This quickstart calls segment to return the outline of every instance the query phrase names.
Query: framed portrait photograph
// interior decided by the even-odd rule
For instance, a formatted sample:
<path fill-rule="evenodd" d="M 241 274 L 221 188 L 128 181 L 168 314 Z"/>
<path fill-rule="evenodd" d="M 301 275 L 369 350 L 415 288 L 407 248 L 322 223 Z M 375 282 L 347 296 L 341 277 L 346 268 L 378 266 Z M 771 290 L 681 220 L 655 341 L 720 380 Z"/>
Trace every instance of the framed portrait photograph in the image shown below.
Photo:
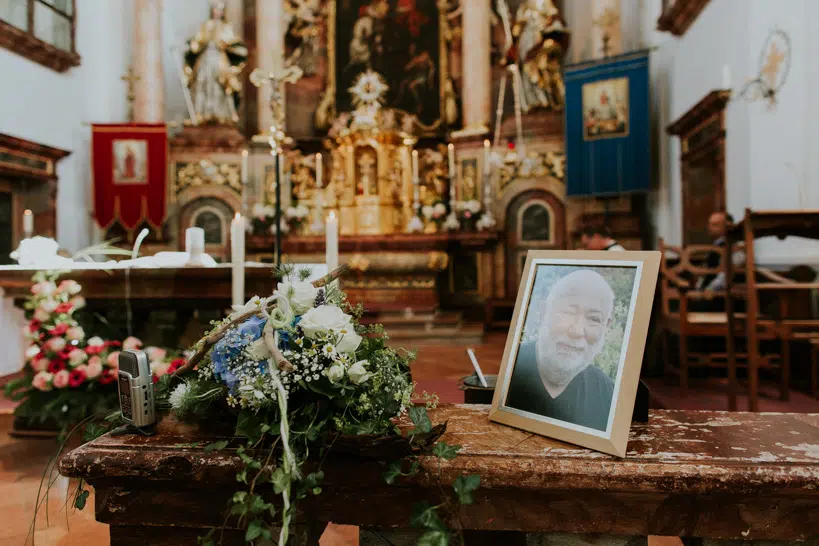
<path fill-rule="evenodd" d="M 530 251 L 527 256 L 490 413 L 490 420 L 539 434 L 621 457 L 625 455 L 660 262 L 660 253 L 656 251 L 624 252 L 587 251 Z"/>

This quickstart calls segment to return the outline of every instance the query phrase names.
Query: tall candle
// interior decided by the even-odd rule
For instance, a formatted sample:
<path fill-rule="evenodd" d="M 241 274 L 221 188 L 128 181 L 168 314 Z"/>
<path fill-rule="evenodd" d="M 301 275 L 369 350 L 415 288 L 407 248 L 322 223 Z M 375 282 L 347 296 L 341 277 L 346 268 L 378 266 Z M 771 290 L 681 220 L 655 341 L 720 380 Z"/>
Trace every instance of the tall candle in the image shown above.
<path fill-rule="evenodd" d="M 317 152 L 315 159 L 316 163 L 316 187 L 319 189 L 323 188 L 323 171 L 322 154 Z"/>
<path fill-rule="evenodd" d="M 202 257 L 205 250 L 205 234 L 204 229 L 197 227 L 190 227 L 186 229 L 186 251 L 188 255 L 187 265 L 192 266 L 203 266 L 203 261 Z"/>
<path fill-rule="evenodd" d="M 448 146 L 449 179 L 450 185 L 450 202 L 454 202 L 456 199 L 455 187 L 456 173 L 454 147 L 453 143 L 449 143 Z"/>
<path fill-rule="evenodd" d="M 490 171 L 490 142 L 488 139 L 484 141 L 484 173 L 489 175 Z"/>
<path fill-rule="evenodd" d="M 419 179 L 418 150 L 412 150 L 412 173 L 414 184 Z"/>
<path fill-rule="evenodd" d="M 243 150 L 242 153 L 241 176 L 241 182 L 243 186 L 247 184 L 248 180 L 248 161 L 249 157 L 248 150 Z"/>
<path fill-rule="evenodd" d="M 724 65 L 722 72 L 722 89 L 731 89 L 731 73 L 729 65 Z"/>
<path fill-rule="evenodd" d="M 245 222 L 241 214 L 237 212 L 231 223 L 231 252 L 232 274 L 232 305 L 243 305 L 245 302 L 245 233 Z"/>
<path fill-rule="evenodd" d="M 338 219 L 336 216 L 334 211 L 331 211 L 328 216 L 325 229 L 326 237 L 326 262 L 329 271 L 332 271 L 338 267 L 339 263 L 339 228 Z"/>
<path fill-rule="evenodd" d="M 29 209 L 25 209 L 23 216 L 23 226 L 24 238 L 30 238 L 33 233 L 33 220 L 34 220 L 32 211 Z"/>

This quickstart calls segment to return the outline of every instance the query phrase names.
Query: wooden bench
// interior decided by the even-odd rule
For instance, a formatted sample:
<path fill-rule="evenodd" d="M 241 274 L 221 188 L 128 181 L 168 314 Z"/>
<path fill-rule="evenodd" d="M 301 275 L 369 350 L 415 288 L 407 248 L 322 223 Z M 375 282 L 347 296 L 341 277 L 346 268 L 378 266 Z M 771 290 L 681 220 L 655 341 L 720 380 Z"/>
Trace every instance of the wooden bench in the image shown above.
<path fill-rule="evenodd" d="M 463 474 L 479 473 L 482 481 L 473 505 L 459 507 L 457 521 L 469 531 L 467 544 L 521 544 L 526 535 L 550 533 L 614 535 L 632 537 L 654 535 L 747 540 L 817 540 L 819 524 L 819 414 L 764 414 L 654 410 L 647 424 L 633 424 L 627 458 L 620 459 L 488 422 L 488 405 L 449 405 L 430 412 L 433 423 L 449 422 L 443 441 L 464 446 L 460 455 L 450 462 L 423 458 L 419 474 L 399 484 L 387 485 L 382 476 L 386 466 L 375 460 L 332 452 L 324 464 L 323 492 L 300 505 L 319 533 L 324 521 L 362 526 L 361 544 L 369 543 L 367 529 L 379 529 L 382 536 L 392 536 L 394 544 L 403 544 L 399 530 L 408 528 L 414 502 L 438 503 L 453 481 Z M 106 435 L 65 455 L 59 469 L 66 476 L 85 479 L 96 488 L 96 519 L 110 525 L 111 545 L 160 545 L 196 543 L 194 539 L 224 521 L 229 498 L 237 488 L 235 476 L 238 460 L 231 448 L 207 454 L 202 446 L 218 438 L 166 417 L 153 437 Z M 243 532 L 227 527 L 223 544 L 242 544 Z M 417 538 L 417 531 L 407 531 L 402 535 Z"/>

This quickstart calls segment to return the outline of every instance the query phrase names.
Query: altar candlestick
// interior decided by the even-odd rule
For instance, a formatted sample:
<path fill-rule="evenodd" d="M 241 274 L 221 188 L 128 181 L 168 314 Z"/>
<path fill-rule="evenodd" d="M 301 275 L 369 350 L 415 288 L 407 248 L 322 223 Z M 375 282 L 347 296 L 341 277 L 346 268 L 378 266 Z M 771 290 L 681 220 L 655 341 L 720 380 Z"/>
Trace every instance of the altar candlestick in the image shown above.
<path fill-rule="evenodd" d="M 190 227 L 186 229 L 186 251 L 188 255 L 188 260 L 186 265 L 191 266 L 203 266 L 203 261 L 202 257 L 205 250 L 205 233 L 203 228 L 195 227 Z"/>
<path fill-rule="evenodd" d="M 316 188 L 320 189 L 323 188 L 323 171 L 322 154 L 317 152 L 315 159 L 316 163 Z"/>
<path fill-rule="evenodd" d="M 412 173 L 414 184 L 419 178 L 418 154 L 418 150 L 412 150 Z"/>
<path fill-rule="evenodd" d="M 244 187 L 248 181 L 248 161 L 249 157 L 248 150 L 243 150 L 242 153 L 241 178 L 241 182 Z"/>
<path fill-rule="evenodd" d="M 456 175 L 455 159 L 454 150 L 454 146 L 451 142 L 448 145 L 449 179 L 450 189 L 450 203 L 454 203 L 456 199 L 455 185 Z"/>
<path fill-rule="evenodd" d="M 33 220 L 34 220 L 32 212 L 30 209 L 26 209 L 23 214 L 23 226 L 24 238 L 31 238 L 33 231 Z"/>
<path fill-rule="evenodd" d="M 484 173 L 489 175 L 490 171 L 490 142 L 488 139 L 484 141 Z"/>
<path fill-rule="evenodd" d="M 339 227 L 338 220 L 334 211 L 331 211 L 328 216 L 325 229 L 326 237 L 326 261 L 329 272 L 335 270 L 339 264 Z"/>
<path fill-rule="evenodd" d="M 232 273 L 232 305 L 243 305 L 245 302 L 245 233 L 245 222 L 241 214 L 237 212 L 231 223 L 231 251 Z"/>

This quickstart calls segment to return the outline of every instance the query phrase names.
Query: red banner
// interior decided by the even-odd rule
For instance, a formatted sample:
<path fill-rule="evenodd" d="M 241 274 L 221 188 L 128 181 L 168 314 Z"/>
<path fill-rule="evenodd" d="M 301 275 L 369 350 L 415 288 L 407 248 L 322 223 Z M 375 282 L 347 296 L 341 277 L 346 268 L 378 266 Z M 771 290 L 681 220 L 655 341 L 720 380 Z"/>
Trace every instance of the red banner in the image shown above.
<path fill-rule="evenodd" d="M 163 124 L 93 124 L 92 129 L 92 167 L 94 202 L 94 215 L 97 222 L 103 229 L 110 227 L 113 222 L 118 220 L 123 227 L 129 230 L 136 229 L 144 220 L 158 230 L 166 218 L 166 185 L 168 150 L 167 127 Z"/>

